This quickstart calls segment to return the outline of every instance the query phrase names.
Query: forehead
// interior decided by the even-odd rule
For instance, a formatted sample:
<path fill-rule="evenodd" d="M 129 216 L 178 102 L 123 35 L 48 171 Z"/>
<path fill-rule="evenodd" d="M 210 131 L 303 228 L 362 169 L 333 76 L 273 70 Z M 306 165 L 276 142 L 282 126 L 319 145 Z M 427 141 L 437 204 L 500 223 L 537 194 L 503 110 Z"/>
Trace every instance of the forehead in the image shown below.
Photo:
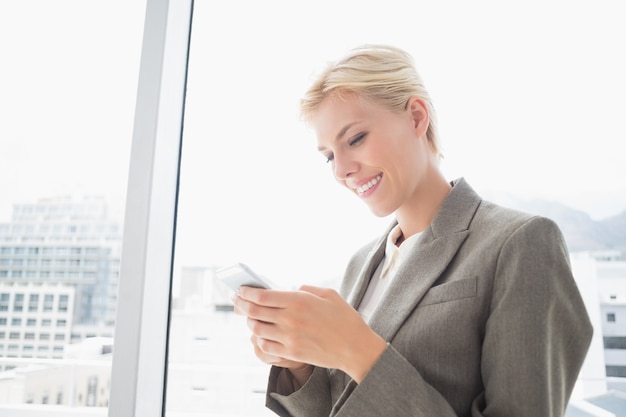
<path fill-rule="evenodd" d="M 383 107 L 361 96 L 354 94 L 340 96 L 332 95 L 325 98 L 319 106 L 315 114 L 312 119 L 312 125 L 315 130 L 319 140 L 326 139 L 334 139 L 348 126 L 369 120 L 375 118 L 377 114 L 386 111 Z"/>

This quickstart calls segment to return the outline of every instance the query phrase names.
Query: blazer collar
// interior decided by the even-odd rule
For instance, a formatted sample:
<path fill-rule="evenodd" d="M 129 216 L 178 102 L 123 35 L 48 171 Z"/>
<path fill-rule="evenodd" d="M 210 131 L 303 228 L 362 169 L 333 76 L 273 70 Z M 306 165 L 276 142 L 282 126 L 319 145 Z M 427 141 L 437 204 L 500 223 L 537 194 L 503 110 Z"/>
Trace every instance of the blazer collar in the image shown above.
<path fill-rule="evenodd" d="M 453 187 L 443 202 L 431 224 L 419 238 L 412 250 L 411 257 L 412 261 L 405 264 L 399 269 L 371 319 L 370 326 L 386 340 L 390 341 L 404 321 L 443 272 L 469 233 L 469 226 L 481 199 L 463 178 L 451 182 Z M 367 258 L 348 300 L 356 309 L 367 288 L 370 279 L 384 255 L 386 236 L 397 223 L 394 221 L 388 228 L 385 233 L 374 245 Z"/>

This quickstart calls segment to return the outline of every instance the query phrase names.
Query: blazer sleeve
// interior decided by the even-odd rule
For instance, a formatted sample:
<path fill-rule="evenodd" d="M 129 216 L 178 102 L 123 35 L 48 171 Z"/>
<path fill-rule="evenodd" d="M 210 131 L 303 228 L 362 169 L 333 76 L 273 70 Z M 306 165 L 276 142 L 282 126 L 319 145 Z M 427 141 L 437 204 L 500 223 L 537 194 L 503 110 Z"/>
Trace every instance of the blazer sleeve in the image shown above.
<path fill-rule="evenodd" d="M 328 371 L 324 368 L 316 367 L 306 383 L 297 391 L 292 388 L 286 387 L 280 382 L 281 378 L 287 370 L 280 367 L 272 366 L 268 382 L 266 401 L 266 406 L 278 415 L 282 417 L 310 417 L 329 416 L 332 408 L 330 390 L 330 382 L 328 378 Z"/>
<path fill-rule="evenodd" d="M 539 416 L 554 417 L 563 415 L 591 341 L 593 329 L 580 294 L 571 272 L 568 252 L 561 232 L 552 220 L 536 216 L 522 225 L 503 244 L 498 260 L 489 317 L 486 324 L 481 366 L 485 390 L 483 395 L 475 400 L 472 410 L 472 416 Z"/>
<path fill-rule="evenodd" d="M 476 417 L 559 417 L 563 415 L 591 340 L 592 328 L 579 292 L 571 273 L 568 253 L 562 236 L 556 224 L 545 218 L 535 217 L 515 229 L 501 246 L 488 307 L 489 313 L 485 326 L 482 349 L 481 370 L 483 389 L 462 415 Z M 291 395 L 280 395 L 268 389 L 269 407 L 282 416 L 378 417 L 382 415 L 398 416 L 453 417 L 458 416 L 444 396 L 433 388 L 391 343 L 360 384 L 350 381 L 340 394 L 332 400 L 328 370 L 316 370 L 307 384 Z"/>
<path fill-rule="evenodd" d="M 446 400 L 427 383 L 409 362 L 392 346 L 388 343 L 387 348 L 364 379 L 360 385 L 351 380 L 341 394 L 335 404 L 331 406 L 330 382 L 328 378 L 328 370 L 317 368 L 306 384 L 299 390 L 287 395 L 276 394 L 276 382 L 281 368 L 273 368 L 270 374 L 270 381 L 266 406 L 282 417 L 316 417 L 325 416 L 348 417 L 411 416 L 425 416 L 452 417 L 456 415 Z"/>

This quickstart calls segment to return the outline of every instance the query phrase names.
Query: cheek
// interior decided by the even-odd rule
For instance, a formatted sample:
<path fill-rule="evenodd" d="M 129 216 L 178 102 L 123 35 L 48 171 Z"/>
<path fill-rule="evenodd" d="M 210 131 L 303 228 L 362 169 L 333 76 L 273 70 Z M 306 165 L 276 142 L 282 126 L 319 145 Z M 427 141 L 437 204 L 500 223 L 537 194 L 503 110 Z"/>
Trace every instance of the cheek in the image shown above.
<path fill-rule="evenodd" d="M 389 167 L 389 165 L 393 165 L 396 158 L 394 156 L 393 147 L 390 147 L 389 144 L 383 141 L 378 141 L 376 144 L 369 146 L 363 150 L 360 156 L 361 162 L 370 166 Z"/>

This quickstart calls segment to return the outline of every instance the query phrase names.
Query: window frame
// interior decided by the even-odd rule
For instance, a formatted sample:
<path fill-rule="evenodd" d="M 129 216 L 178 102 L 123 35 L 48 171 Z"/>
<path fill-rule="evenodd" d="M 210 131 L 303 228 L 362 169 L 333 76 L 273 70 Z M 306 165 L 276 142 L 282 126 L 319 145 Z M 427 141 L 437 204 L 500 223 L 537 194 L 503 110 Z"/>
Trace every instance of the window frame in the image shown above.
<path fill-rule="evenodd" d="M 164 415 L 167 346 L 178 185 L 185 92 L 193 0 L 147 0 L 127 190 L 121 262 L 108 417 L 151 417 Z"/>

